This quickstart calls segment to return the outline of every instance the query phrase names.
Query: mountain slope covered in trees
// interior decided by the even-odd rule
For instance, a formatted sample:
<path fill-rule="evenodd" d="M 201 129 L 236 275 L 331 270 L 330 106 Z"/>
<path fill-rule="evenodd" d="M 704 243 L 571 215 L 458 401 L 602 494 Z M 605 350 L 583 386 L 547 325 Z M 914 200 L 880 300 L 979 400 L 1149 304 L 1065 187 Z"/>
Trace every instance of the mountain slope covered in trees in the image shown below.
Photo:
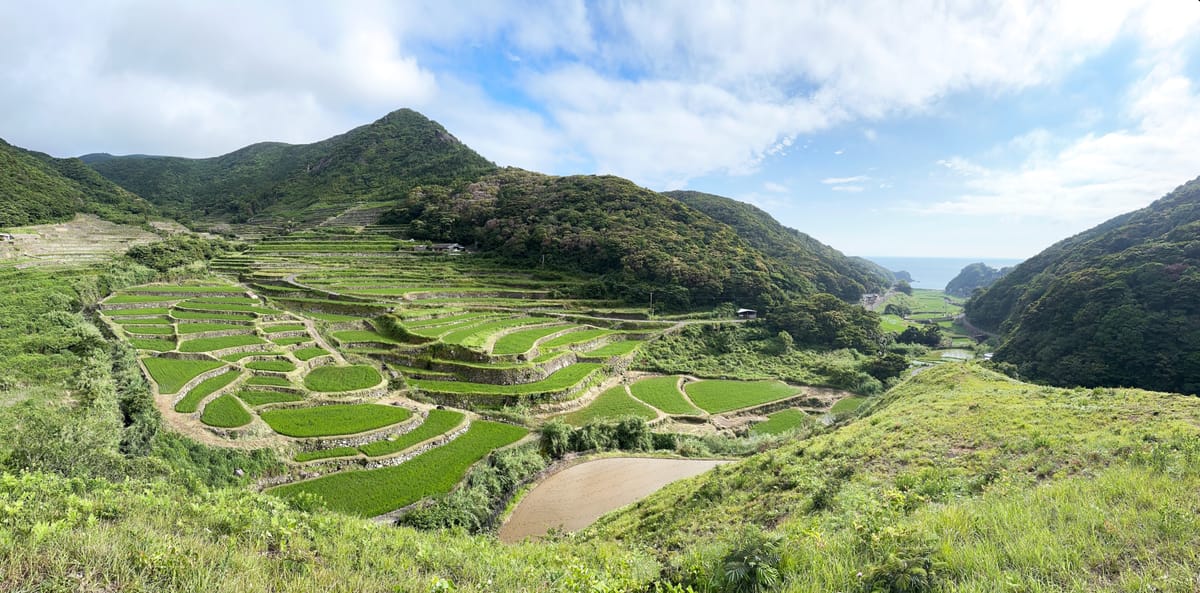
<path fill-rule="evenodd" d="M 78 212 L 91 213 L 115 222 L 144 221 L 146 216 L 155 210 L 149 203 L 102 177 L 77 159 L 58 159 L 45 154 L 22 149 L 0 140 L 0 227 L 10 227 L 70 220 Z"/>
<path fill-rule="evenodd" d="M 1002 342 L 995 359 L 1015 365 L 1022 376 L 1062 385 L 1132 386 L 1187 393 L 1200 393 L 1200 178 L 1184 185 L 1144 209 L 1125 214 L 1054 245 L 1024 263 L 966 305 L 967 316 L 975 325 L 1002 333 Z"/>
<path fill-rule="evenodd" d="M 964 297 L 970 297 L 976 289 L 985 289 L 1012 271 L 1012 267 L 993 268 L 982 262 L 977 262 L 966 266 L 952 279 L 948 282 L 944 290 L 949 296 Z"/>
<path fill-rule="evenodd" d="M 868 261 L 849 257 L 806 234 L 782 225 L 767 213 L 749 204 L 721 196 L 693 191 L 669 191 L 667 195 L 679 200 L 719 221 L 732 226 L 747 243 L 802 275 L 822 290 L 848 300 L 857 300 L 863 293 L 880 291 L 892 283 L 893 276 L 882 268 Z"/>
<path fill-rule="evenodd" d="M 261 214 L 305 220 L 305 212 L 332 206 L 350 207 L 357 203 L 398 199 L 414 186 L 435 184 L 453 187 L 495 169 L 494 165 L 457 140 L 440 125 L 409 109 L 399 109 L 372 123 L 319 142 L 303 145 L 261 142 L 218 157 L 199 159 L 139 155 L 116 157 L 104 154 L 85 155 L 82 159 L 106 177 L 180 217 L 240 221 Z"/>

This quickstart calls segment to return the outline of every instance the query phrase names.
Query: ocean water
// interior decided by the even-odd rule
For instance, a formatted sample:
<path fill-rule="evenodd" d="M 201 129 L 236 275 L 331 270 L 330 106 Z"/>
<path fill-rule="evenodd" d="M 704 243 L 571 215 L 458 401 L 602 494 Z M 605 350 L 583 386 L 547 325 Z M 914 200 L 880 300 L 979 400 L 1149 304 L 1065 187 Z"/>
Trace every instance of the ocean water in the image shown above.
<path fill-rule="evenodd" d="M 982 262 L 994 268 L 1012 266 L 1024 261 L 1019 259 L 989 258 L 957 258 L 866 256 L 863 257 L 893 271 L 908 271 L 914 280 L 910 284 L 915 288 L 943 290 L 948 282 L 958 275 L 964 267 L 973 263 Z"/>

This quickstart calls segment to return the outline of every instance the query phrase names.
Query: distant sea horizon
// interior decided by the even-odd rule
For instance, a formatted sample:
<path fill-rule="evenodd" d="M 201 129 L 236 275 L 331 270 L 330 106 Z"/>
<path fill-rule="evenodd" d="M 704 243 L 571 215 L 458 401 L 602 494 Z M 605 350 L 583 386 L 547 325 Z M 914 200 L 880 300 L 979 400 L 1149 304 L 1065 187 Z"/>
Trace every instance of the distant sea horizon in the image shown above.
<path fill-rule="evenodd" d="M 867 256 L 861 256 L 894 272 L 905 271 L 912 275 L 911 285 L 915 288 L 943 290 L 948 282 L 958 275 L 964 267 L 973 263 L 982 262 L 994 268 L 998 268 L 1016 265 L 1025 260 L 1010 258 L 959 258 L 925 257 Z"/>

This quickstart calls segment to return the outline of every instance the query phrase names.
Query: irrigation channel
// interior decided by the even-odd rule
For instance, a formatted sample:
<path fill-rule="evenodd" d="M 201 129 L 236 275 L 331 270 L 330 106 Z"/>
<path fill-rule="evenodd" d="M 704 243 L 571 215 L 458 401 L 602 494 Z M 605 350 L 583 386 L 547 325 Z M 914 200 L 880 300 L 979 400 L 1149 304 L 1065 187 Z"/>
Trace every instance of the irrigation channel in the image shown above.
<path fill-rule="evenodd" d="M 606 513 L 642 499 L 672 482 L 700 474 L 728 461 L 711 460 L 646 458 L 606 458 L 586 462 L 570 467 L 549 477 L 537 485 L 520 501 L 508 520 L 499 529 L 499 538 L 506 543 L 516 542 L 531 537 L 540 537 L 555 528 L 570 532 L 585 528 Z"/>

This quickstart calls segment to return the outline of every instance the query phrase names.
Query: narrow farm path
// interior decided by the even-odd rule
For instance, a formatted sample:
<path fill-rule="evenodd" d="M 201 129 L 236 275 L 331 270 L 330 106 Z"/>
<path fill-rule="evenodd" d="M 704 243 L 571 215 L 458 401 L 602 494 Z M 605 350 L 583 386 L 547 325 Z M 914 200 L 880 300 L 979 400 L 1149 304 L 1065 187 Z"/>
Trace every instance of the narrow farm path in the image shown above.
<path fill-rule="evenodd" d="M 329 352 L 340 367 L 348 364 L 340 351 L 332 347 L 317 329 L 314 321 L 310 319 L 303 319 L 302 321 L 310 335 L 314 337 L 315 342 L 322 348 Z"/>

